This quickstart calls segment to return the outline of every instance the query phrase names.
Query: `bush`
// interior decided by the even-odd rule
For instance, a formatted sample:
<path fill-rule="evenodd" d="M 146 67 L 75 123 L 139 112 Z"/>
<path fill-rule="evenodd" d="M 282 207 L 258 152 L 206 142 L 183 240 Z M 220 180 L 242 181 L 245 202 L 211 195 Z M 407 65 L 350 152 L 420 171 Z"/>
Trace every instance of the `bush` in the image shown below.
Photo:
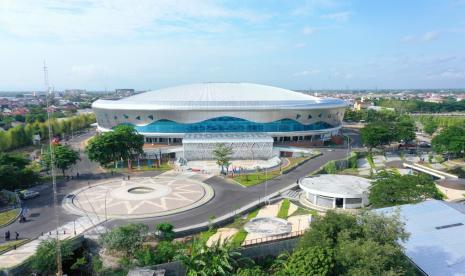
<path fill-rule="evenodd" d="M 331 161 L 327 163 L 324 167 L 324 171 L 328 174 L 333 174 L 337 172 L 337 170 L 336 163 L 333 161 Z"/>
<path fill-rule="evenodd" d="M 33 270 L 45 275 L 52 274 L 56 272 L 57 268 L 57 240 L 53 239 L 42 240 L 35 254 L 32 258 L 31 262 L 31 266 Z M 63 261 L 70 260 L 73 254 L 71 244 L 69 240 L 64 240 L 60 242 L 61 256 Z"/>
<path fill-rule="evenodd" d="M 285 263 L 282 269 L 278 271 L 277 275 L 319 275 L 323 276 L 332 274 L 335 263 L 333 250 L 327 248 L 317 247 L 313 246 L 308 248 L 296 250 L 289 258 Z"/>
<path fill-rule="evenodd" d="M 148 232 L 148 227 L 145 225 L 140 223 L 138 224 L 129 224 L 120 226 L 115 228 L 108 232 L 101 235 L 100 241 L 105 248 L 112 251 L 118 251 L 123 253 L 127 256 L 133 256 L 138 249 L 140 249 L 143 243 Z"/>
<path fill-rule="evenodd" d="M 175 234 L 173 230 L 173 225 L 167 222 L 163 222 L 156 225 L 155 228 L 159 233 L 160 237 L 163 239 L 170 240 L 174 239 Z"/>

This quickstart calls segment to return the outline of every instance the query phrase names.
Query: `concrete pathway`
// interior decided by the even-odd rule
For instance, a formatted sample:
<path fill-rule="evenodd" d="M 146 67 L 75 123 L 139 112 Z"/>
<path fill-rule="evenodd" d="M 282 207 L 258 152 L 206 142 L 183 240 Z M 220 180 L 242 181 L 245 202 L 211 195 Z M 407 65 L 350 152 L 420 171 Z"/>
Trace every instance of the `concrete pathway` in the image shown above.
<path fill-rule="evenodd" d="M 34 240 L 19 247 L 15 250 L 12 250 L 0 255 L 0 267 L 2 269 L 15 267 L 34 255 L 40 243 L 44 240 L 51 238 L 56 238 L 57 231 L 56 229 L 52 231 L 41 236 Z M 93 216 L 86 216 L 78 219 L 74 222 L 69 222 L 65 224 L 58 228 L 58 235 L 61 240 L 68 239 L 79 235 L 103 222 L 102 220 L 97 217 Z"/>
<path fill-rule="evenodd" d="M 219 228 L 215 234 L 211 236 L 207 242 L 207 245 L 210 246 L 219 240 L 222 244 L 226 239 L 231 240 L 231 239 L 238 231 L 238 229 L 232 228 Z"/>

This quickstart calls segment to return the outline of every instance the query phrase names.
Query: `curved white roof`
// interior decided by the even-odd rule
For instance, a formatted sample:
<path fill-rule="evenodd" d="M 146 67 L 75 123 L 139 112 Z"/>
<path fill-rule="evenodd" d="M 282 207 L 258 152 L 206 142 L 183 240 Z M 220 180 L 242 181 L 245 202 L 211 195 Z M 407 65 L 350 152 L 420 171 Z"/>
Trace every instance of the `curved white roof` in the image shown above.
<path fill-rule="evenodd" d="M 112 109 L 161 110 L 174 109 L 181 110 L 185 109 L 202 110 L 213 110 L 217 109 L 228 110 L 257 109 L 275 109 L 322 108 L 345 107 L 346 103 L 343 100 L 330 98 L 324 99 L 285 89 L 264 85 L 245 83 L 198 83 L 167 88 L 146 92 L 118 100 L 113 101 L 109 100 L 99 100 L 93 103 L 93 108 Z"/>
<path fill-rule="evenodd" d="M 360 197 L 370 189 L 371 183 L 368 179 L 360 177 L 348 175 L 343 175 L 324 174 L 312 177 L 307 177 L 300 179 L 299 184 L 300 188 L 307 192 L 311 193 L 330 197 L 351 198 L 356 198 Z"/>

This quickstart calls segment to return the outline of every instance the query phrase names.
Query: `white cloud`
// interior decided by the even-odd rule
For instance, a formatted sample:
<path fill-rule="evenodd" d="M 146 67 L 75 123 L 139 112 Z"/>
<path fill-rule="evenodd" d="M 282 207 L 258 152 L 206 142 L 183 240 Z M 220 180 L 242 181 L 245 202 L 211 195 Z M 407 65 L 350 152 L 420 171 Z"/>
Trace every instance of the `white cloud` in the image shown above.
<path fill-rule="evenodd" d="M 150 0 L 127 1 L 123 0 L 71 0 L 67 1 L 55 0 L 45 0 L 41 1 L 33 0 L 1 0 L 0 5 L 0 29 L 17 36 L 26 37 L 56 37 L 69 40 L 78 40 L 82 38 L 107 37 L 124 37 L 139 34 L 143 35 L 160 34 L 187 31 L 202 31 L 209 32 L 212 28 L 210 23 L 214 20 L 216 26 L 228 20 L 239 20 L 247 22 L 253 22 L 264 19 L 265 15 L 248 10 L 227 8 L 208 0 L 181 0 L 177 1 L 163 0 L 154 1 Z M 215 32 L 219 28 L 213 28 Z"/>
<path fill-rule="evenodd" d="M 454 69 L 448 69 L 444 71 L 443 71 L 438 74 L 437 73 L 437 77 L 444 79 L 465 79 L 465 71 L 461 71 Z"/>
<path fill-rule="evenodd" d="M 295 46 L 295 48 L 304 48 L 308 45 L 304 42 L 299 42 L 301 43 L 297 43 Z"/>
<path fill-rule="evenodd" d="M 303 34 L 306 35 L 310 35 L 316 32 L 317 29 L 312 27 L 306 26 L 308 27 L 304 27 L 302 31 Z"/>
<path fill-rule="evenodd" d="M 301 16 L 311 15 L 312 14 L 319 10 L 324 9 L 329 9 L 338 6 L 337 2 L 333 0 L 306 0 L 304 3 L 293 10 L 292 15 Z"/>
<path fill-rule="evenodd" d="M 334 20 L 338 22 L 345 22 L 349 20 L 351 13 L 352 12 L 346 11 L 342 12 L 330 13 L 322 15 L 321 18 L 326 19 Z"/>
<path fill-rule="evenodd" d="M 337 79 L 343 79 L 347 80 L 348 79 L 352 79 L 353 75 L 350 73 L 348 73 L 336 71 L 332 73 L 332 76 Z"/>
<path fill-rule="evenodd" d="M 426 42 L 434 40 L 438 38 L 440 33 L 437 31 L 430 31 L 425 33 L 421 36 L 421 40 Z"/>
<path fill-rule="evenodd" d="M 306 76 L 319 74 L 321 71 L 317 69 L 309 69 L 311 70 L 306 70 L 292 74 L 295 76 Z"/>
<path fill-rule="evenodd" d="M 403 36 L 402 41 L 407 43 L 418 42 L 429 42 L 435 40 L 439 37 L 440 33 L 439 31 L 430 31 L 426 32 L 421 35 L 416 36 L 412 35 Z"/>

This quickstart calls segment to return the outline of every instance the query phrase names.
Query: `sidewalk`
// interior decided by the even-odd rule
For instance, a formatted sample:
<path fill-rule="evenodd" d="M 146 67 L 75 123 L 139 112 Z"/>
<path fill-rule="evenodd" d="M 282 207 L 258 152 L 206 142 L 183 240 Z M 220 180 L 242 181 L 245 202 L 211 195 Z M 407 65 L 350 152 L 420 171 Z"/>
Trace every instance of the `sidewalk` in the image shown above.
<path fill-rule="evenodd" d="M 0 268 L 3 269 L 8 268 L 12 268 L 22 263 L 35 254 L 35 252 L 39 245 L 41 241 L 50 238 L 56 238 L 57 229 L 54 230 L 54 231 L 47 233 L 19 247 L 15 250 L 12 250 L 0 255 Z M 104 220 L 95 216 L 86 216 L 78 219 L 75 222 L 73 221 L 67 223 L 58 228 L 58 231 L 60 240 L 71 238 L 82 234 L 88 230 L 93 228 L 100 223 L 104 222 Z"/>

